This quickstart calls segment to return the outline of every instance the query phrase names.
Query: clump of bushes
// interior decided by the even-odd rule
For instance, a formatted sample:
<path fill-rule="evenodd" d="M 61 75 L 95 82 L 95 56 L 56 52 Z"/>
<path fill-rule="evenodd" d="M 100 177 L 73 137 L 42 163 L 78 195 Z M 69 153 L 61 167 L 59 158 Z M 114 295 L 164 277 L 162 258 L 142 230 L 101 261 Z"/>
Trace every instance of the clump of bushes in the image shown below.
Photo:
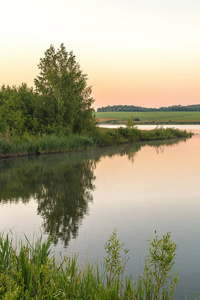
<path fill-rule="evenodd" d="M 141 131 L 141 139 L 144 140 L 159 140 L 163 139 L 180 138 L 187 138 L 192 136 L 192 133 L 185 130 L 184 131 L 174 128 L 166 128 L 160 127 L 153 130 L 145 131 Z"/>
<path fill-rule="evenodd" d="M 115 145 L 124 143 L 128 143 L 142 141 L 167 139 L 176 138 L 182 138 L 191 137 L 193 133 L 189 133 L 186 131 L 182 131 L 177 129 L 171 128 L 157 128 L 153 130 L 148 130 L 144 131 L 140 130 L 133 126 L 134 127 L 120 127 L 117 129 L 110 129 L 106 131 L 97 130 L 93 133 L 92 137 L 94 141 L 94 143 L 100 146 L 111 145 Z"/>
<path fill-rule="evenodd" d="M 140 141 L 141 140 L 141 136 L 140 131 L 136 128 L 131 128 L 125 127 L 127 128 L 120 127 L 117 129 L 113 129 L 105 131 L 105 132 L 98 130 L 93 134 L 94 143 L 100 146 L 111 145 L 115 145 L 125 143 Z"/>

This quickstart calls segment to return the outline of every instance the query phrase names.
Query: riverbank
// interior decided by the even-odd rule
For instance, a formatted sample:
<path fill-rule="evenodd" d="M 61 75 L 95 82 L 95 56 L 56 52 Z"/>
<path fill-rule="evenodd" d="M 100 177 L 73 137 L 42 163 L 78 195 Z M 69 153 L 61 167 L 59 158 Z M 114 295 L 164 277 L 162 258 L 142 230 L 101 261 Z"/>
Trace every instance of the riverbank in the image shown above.
<path fill-rule="evenodd" d="M 26 135 L 20 137 L 0 138 L 0 158 L 6 158 L 10 157 L 31 155 L 38 154 L 46 154 L 63 152 L 70 151 L 77 151 L 89 149 L 95 147 L 108 146 L 142 141 L 159 140 L 169 139 L 176 138 L 188 138 L 192 136 L 192 133 L 185 130 L 184 131 L 172 128 L 158 128 L 151 130 L 147 131 L 143 130 L 139 130 L 136 128 L 123 128 L 121 127 L 116 129 L 98 128 L 91 133 L 86 135 L 68 134 L 69 135 L 59 134 L 60 135 L 53 134 L 49 135 L 45 134 L 36 136 Z"/>

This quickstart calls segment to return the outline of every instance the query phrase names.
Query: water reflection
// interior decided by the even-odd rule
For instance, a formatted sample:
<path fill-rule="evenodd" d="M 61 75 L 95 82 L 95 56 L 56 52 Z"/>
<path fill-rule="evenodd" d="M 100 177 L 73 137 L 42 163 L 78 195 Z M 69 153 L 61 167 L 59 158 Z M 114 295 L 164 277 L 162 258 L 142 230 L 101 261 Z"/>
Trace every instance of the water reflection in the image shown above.
<path fill-rule="evenodd" d="M 71 153 L 42 156 L 27 157 L 0 161 L 0 204 L 14 203 L 16 204 L 20 201 L 26 204 L 33 198 L 38 203 L 37 212 L 43 219 L 43 227 L 44 231 L 52 236 L 55 243 L 60 239 L 66 247 L 70 239 L 77 236 L 79 227 L 83 219 L 89 212 L 89 203 L 93 201 L 93 190 L 96 188 L 94 184 L 95 180 L 94 171 L 98 162 L 104 157 L 111 157 L 116 155 L 125 156 L 133 163 L 135 156 L 142 147 L 146 145 L 154 147 L 157 152 L 164 150 L 163 146 L 172 146 L 184 140 L 169 140 L 167 141 L 154 141 L 146 143 L 135 143 L 131 145 L 126 144 L 116 147 L 99 148 L 92 151 L 75 153 Z"/>
<path fill-rule="evenodd" d="M 94 188 L 92 183 L 94 179 L 93 169 L 94 167 L 92 160 L 83 160 L 81 155 L 56 155 L 45 157 L 35 157 L 4 161 L 1 165 L 0 186 L 1 184 L 0 199 L 2 203 L 23 201 L 26 204 L 32 197 L 38 202 L 38 214 L 42 216 L 43 220 L 43 225 L 44 231 L 50 234 L 53 237 L 55 244 L 60 237 L 66 246 L 71 237 L 76 237 L 80 223 L 84 215 L 88 213 L 88 203 L 93 200 L 91 192 Z"/>

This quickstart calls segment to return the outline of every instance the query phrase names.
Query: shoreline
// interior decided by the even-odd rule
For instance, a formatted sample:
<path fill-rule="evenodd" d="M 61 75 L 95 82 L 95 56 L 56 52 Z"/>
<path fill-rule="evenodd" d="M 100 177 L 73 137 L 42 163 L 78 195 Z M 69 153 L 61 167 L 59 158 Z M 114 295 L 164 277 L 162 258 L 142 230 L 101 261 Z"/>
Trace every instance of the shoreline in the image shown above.
<path fill-rule="evenodd" d="M 130 144 L 135 142 L 163 140 L 167 140 L 175 138 L 188 138 L 192 137 L 193 133 L 173 128 L 158 128 L 150 130 L 141 130 L 136 128 L 120 127 L 117 129 L 99 128 L 94 132 L 85 136 L 72 135 L 66 136 L 46 135 L 37 137 L 33 136 L 29 136 L 28 139 L 23 138 L 15 140 L 16 139 L 10 139 L 9 141 L 1 139 L 0 142 L 0 159 L 6 159 L 29 156 L 36 155 L 44 155 L 87 150 L 102 147 L 126 144 Z"/>

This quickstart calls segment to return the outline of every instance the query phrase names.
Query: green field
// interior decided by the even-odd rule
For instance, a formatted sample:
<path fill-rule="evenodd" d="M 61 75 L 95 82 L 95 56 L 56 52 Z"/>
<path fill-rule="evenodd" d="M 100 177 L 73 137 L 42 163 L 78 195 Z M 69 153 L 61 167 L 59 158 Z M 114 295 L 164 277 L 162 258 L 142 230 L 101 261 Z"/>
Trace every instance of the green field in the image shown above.
<path fill-rule="evenodd" d="M 180 112 L 97 112 L 96 115 L 99 120 L 99 122 L 108 122 L 106 123 L 112 122 L 115 120 L 119 122 L 121 122 L 125 121 L 131 117 L 132 116 L 134 116 L 134 118 L 139 118 L 141 123 L 148 123 L 146 122 L 154 123 L 152 122 L 159 123 L 200 123 L 200 112 L 182 112 L 178 111 Z"/>

